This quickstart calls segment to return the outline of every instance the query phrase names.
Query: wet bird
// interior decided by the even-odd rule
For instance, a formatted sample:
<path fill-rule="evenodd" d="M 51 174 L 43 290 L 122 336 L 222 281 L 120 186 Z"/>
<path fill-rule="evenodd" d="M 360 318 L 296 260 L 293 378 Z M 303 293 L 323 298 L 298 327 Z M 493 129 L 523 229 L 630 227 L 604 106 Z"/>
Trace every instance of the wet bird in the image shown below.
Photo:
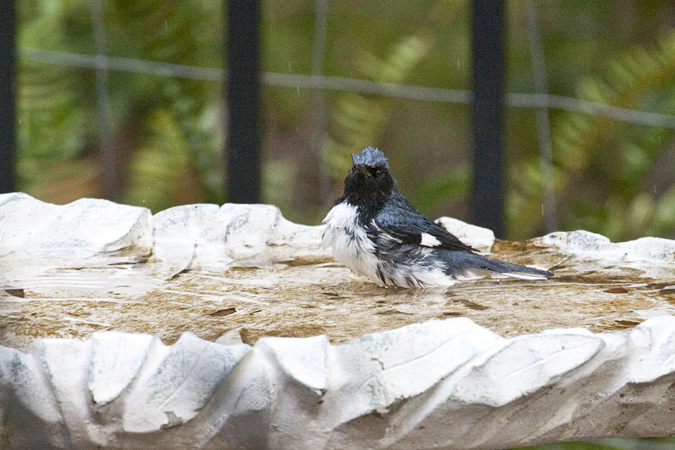
<path fill-rule="evenodd" d="M 552 276 L 551 272 L 496 260 L 477 254 L 476 250 L 460 241 L 457 237 L 418 212 L 397 190 L 397 183 L 390 171 L 388 160 L 380 150 L 368 147 L 356 155 L 352 155 L 353 165 L 345 180 L 343 195 L 338 199 L 323 221 L 326 226 L 323 236 L 323 244 L 325 248 L 331 247 L 336 260 L 350 268 L 354 273 L 367 277 L 381 285 L 400 287 L 422 287 L 445 286 L 452 284 L 459 278 L 475 277 L 490 273 L 531 280 L 544 280 Z"/>

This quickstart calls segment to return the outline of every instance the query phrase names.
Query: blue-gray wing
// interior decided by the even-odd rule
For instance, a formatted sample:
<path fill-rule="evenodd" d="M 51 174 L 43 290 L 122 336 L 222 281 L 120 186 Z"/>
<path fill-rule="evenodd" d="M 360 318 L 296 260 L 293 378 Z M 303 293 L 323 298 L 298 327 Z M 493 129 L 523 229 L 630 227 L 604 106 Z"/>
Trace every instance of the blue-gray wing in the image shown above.
<path fill-rule="evenodd" d="M 393 197 L 375 217 L 374 221 L 380 230 L 385 232 L 401 244 L 411 244 L 425 247 L 456 251 L 475 252 L 473 248 L 463 243 L 455 236 L 420 213 L 404 198 L 396 191 Z"/>

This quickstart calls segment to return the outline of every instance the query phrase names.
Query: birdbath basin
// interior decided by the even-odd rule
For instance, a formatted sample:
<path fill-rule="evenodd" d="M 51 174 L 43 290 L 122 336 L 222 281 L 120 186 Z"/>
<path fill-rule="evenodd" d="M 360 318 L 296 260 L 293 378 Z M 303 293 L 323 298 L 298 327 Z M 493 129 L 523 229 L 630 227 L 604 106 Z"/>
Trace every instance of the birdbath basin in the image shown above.
<path fill-rule="evenodd" d="M 492 232 L 444 217 L 439 222 L 465 242 L 504 261 L 552 269 L 556 277 L 544 282 L 488 278 L 460 282 L 445 289 L 402 289 L 382 288 L 339 265 L 320 246 L 322 228 L 294 224 L 284 219 L 276 207 L 265 205 L 186 205 L 152 215 L 147 209 L 88 199 L 57 207 L 20 193 L 0 195 L 0 412 L 3 418 L 0 442 L 7 448 L 398 448 L 494 449 L 548 442 L 605 437 L 669 436 L 675 433 L 673 390 L 675 379 L 675 280 L 675 241 L 650 237 L 619 244 L 587 231 L 561 232 L 522 242 L 495 241 Z"/>

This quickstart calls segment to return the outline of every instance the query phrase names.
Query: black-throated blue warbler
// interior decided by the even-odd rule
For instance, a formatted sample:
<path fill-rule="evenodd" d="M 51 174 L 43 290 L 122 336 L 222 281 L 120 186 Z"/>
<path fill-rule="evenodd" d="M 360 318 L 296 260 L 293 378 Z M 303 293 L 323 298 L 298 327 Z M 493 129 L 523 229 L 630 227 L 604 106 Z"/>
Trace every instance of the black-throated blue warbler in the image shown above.
<path fill-rule="evenodd" d="M 352 155 L 353 165 L 345 179 L 344 192 L 323 221 L 326 226 L 323 236 L 323 247 L 331 247 L 336 260 L 350 268 L 356 274 L 366 276 L 380 285 L 402 287 L 423 287 L 446 286 L 454 283 L 458 278 L 473 277 L 490 273 L 532 280 L 544 280 L 552 276 L 551 272 L 492 259 L 476 253 L 476 250 L 460 241 L 457 237 L 418 212 L 397 190 L 397 183 L 391 174 L 388 162 L 382 151 L 369 147 L 356 155 Z"/>

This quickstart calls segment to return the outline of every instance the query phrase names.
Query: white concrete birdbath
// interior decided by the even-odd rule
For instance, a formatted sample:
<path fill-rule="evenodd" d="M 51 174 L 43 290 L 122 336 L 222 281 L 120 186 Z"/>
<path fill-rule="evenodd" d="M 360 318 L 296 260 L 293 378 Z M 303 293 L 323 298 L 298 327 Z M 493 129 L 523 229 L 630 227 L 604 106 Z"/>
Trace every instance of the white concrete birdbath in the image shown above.
<path fill-rule="evenodd" d="M 400 448 L 497 449 L 540 443 L 606 437 L 668 436 L 675 433 L 675 259 L 675 241 L 651 238 L 616 244 L 589 232 L 555 233 L 526 242 L 495 242 L 491 232 L 448 219 L 441 222 L 464 241 L 500 259 L 552 269 L 557 276 L 548 282 L 490 279 L 463 282 L 442 290 L 389 290 L 352 275 L 320 248 L 321 227 L 298 226 L 284 219 L 275 207 L 263 205 L 187 205 L 153 215 L 146 209 L 86 198 L 62 207 L 43 203 L 24 194 L 0 194 L 0 448 L 219 449 L 223 448 L 326 449 Z"/>

